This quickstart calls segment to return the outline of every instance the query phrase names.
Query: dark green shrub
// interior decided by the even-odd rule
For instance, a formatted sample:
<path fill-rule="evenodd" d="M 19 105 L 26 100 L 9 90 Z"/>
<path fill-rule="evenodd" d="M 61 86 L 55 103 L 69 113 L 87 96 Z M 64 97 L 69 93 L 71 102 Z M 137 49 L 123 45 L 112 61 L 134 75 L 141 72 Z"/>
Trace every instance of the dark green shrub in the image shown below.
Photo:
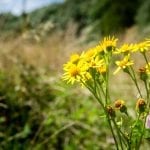
<path fill-rule="evenodd" d="M 91 16 L 93 21 L 97 21 L 96 29 L 94 30 L 98 30 L 103 34 L 109 34 L 114 33 L 120 31 L 125 28 L 129 27 L 134 24 L 134 17 L 138 8 L 139 4 L 138 0 L 130 1 L 122 0 L 124 1 L 117 0 L 113 1 L 109 0 L 104 0 L 101 2 L 95 0 L 95 3 L 91 9 Z"/>
<path fill-rule="evenodd" d="M 146 1 L 143 1 L 137 13 L 136 18 L 137 24 L 141 27 L 143 27 L 150 24 L 150 1 L 148 0 L 144 0 Z"/>

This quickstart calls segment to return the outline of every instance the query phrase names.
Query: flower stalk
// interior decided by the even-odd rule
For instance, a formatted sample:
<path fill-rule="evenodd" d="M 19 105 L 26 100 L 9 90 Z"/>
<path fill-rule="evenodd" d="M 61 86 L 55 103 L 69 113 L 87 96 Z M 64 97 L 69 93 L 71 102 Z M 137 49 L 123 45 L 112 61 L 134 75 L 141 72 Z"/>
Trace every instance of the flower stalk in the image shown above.
<path fill-rule="evenodd" d="M 146 40 L 142 42 L 135 44 L 124 44 L 118 48 L 117 43 L 118 39 L 114 37 L 108 37 L 104 38 L 99 44 L 81 53 L 81 55 L 75 53 L 70 59 L 64 66 L 64 72 L 63 79 L 69 83 L 73 84 L 77 82 L 83 87 L 85 87 L 91 92 L 94 97 L 98 102 L 103 111 L 104 115 L 106 116 L 106 120 L 109 126 L 117 150 L 124 150 L 125 147 L 129 150 L 135 149 L 138 150 L 142 144 L 144 138 L 145 128 L 145 124 L 150 126 L 146 119 L 149 115 L 150 103 L 150 63 L 145 53 L 150 50 L 150 40 Z M 111 78 L 110 74 L 113 69 L 111 64 L 116 64 L 116 70 L 112 72 L 116 77 L 121 70 L 126 73 L 132 79 L 133 83 L 137 90 L 140 96 L 137 101 L 136 106 L 135 113 L 137 113 L 137 117 L 133 118 L 131 116 L 128 112 L 128 106 L 126 105 L 126 101 L 119 98 L 114 102 L 112 99 L 110 84 Z M 139 69 L 141 74 L 136 74 L 137 72 L 134 66 L 136 63 L 132 57 L 133 53 L 142 53 L 144 60 L 145 58 L 146 65 Z M 124 125 L 126 118 L 131 119 L 133 120 L 128 122 L 128 127 Z M 122 121 L 119 126 L 117 121 L 120 117 L 121 115 Z M 144 88 L 139 84 L 140 80 L 144 82 Z M 115 60 L 117 54 L 121 59 L 119 60 Z M 127 129 L 125 133 L 123 129 Z M 144 93 L 143 88 L 145 91 Z"/>

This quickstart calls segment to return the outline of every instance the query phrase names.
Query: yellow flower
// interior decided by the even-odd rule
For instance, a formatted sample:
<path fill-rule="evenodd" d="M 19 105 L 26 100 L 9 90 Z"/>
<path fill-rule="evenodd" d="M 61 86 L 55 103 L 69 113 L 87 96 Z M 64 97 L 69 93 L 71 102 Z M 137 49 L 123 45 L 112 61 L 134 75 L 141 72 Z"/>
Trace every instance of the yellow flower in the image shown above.
<path fill-rule="evenodd" d="M 123 44 L 120 48 L 115 51 L 114 53 L 118 54 L 123 53 L 127 54 L 134 51 L 136 47 L 136 45 L 134 44 Z"/>
<path fill-rule="evenodd" d="M 76 64 L 72 64 L 74 63 L 68 62 L 69 63 L 65 64 L 63 70 L 64 68 L 65 73 L 63 75 L 63 79 L 68 81 L 67 83 L 75 84 L 74 83 L 75 81 L 80 82 L 81 82 L 81 80 L 84 82 L 90 78 L 90 74 L 87 72 L 88 66 L 82 61 L 80 61 Z"/>
<path fill-rule="evenodd" d="M 104 61 L 103 59 L 98 59 L 100 58 L 96 57 L 92 59 L 89 63 L 89 68 L 99 68 L 101 65 L 102 67 L 102 65 Z"/>
<path fill-rule="evenodd" d="M 79 59 L 80 61 L 80 55 L 78 54 L 73 54 L 72 56 L 71 54 L 70 61 L 70 62 L 75 63 L 75 64 L 78 63 Z"/>
<path fill-rule="evenodd" d="M 123 69 L 123 70 L 127 68 L 129 66 L 133 65 L 133 61 L 130 60 L 130 55 L 129 54 L 127 55 L 123 58 L 124 59 L 120 61 L 116 61 L 116 65 L 119 67 L 115 70 L 114 74 L 118 73 L 119 71 L 119 70 Z"/>
<path fill-rule="evenodd" d="M 101 54 L 99 55 L 104 54 L 104 48 L 102 44 L 100 44 L 96 46 L 95 49 L 98 55 L 99 54 Z"/>
<path fill-rule="evenodd" d="M 143 52 L 148 51 L 150 47 L 150 41 L 148 40 L 141 42 L 137 44 L 136 45 L 134 51 L 138 51 Z"/>
<path fill-rule="evenodd" d="M 96 56 L 97 52 L 95 48 L 96 47 L 94 47 L 89 49 L 84 53 L 82 54 L 82 58 L 86 60 L 84 61 L 91 61 L 91 59 L 92 59 Z"/>
<path fill-rule="evenodd" d="M 106 73 L 107 70 L 106 65 L 107 64 L 102 64 L 98 69 L 97 67 L 97 71 L 102 74 Z"/>
<path fill-rule="evenodd" d="M 146 65 L 145 70 L 146 68 L 146 73 L 150 75 L 150 62 Z"/>
<path fill-rule="evenodd" d="M 102 50 L 103 49 L 106 53 L 106 51 L 109 51 L 112 50 L 110 51 L 114 50 L 114 49 L 116 46 L 118 39 L 113 36 L 114 37 L 107 36 L 109 37 L 105 37 L 102 42 L 99 43 L 101 44 L 99 44 Z"/>

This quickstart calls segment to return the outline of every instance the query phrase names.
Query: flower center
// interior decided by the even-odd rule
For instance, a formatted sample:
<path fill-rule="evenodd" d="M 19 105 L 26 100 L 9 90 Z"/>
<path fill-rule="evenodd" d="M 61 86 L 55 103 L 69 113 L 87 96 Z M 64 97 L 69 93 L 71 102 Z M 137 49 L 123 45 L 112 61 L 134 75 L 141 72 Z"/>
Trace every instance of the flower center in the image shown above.
<path fill-rule="evenodd" d="M 74 67 L 72 68 L 71 68 L 69 72 L 71 73 L 69 74 L 73 77 L 77 77 L 75 76 L 79 75 L 79 68 L 75 67 Z"/>
<path fill-rule="evenodd" d="M 125 65 L 129 62 L 128 61 L 124 60 L 120 62 L 119 66 L 123 68 L 125 66 L 127 66 Z"/>

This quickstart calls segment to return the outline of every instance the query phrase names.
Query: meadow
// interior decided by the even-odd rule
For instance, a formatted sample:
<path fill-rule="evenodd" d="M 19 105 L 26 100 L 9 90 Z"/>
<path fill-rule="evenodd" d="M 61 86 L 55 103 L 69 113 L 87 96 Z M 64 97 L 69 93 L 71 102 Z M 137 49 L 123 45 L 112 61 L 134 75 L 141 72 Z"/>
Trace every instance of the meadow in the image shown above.
<path fill-rule="evenodd" d="M 80 86 L 80 84 L 72 85 L 63 80 L 64 69 L 64 64 L 68 61 L 71 55 L 75 53 L 79 54 L 95 46 L 103 39 L 104 35 L 114 34 L 116 38 L 119 38 L 118 44 L 119 48 L 123 43 L 136 43 L 149 38 L 149 25 L 144 25 L 144 29 L 139 30 L 140 23 L 144 22 L 140 14 L 143 14 L 143 9 L 138 10 L 138 23 L 134 24 L 132 15 L 135 14 L 135 10 L 133 9 L 130 17 L 123 16 L 124 20 L 120 19 L 118 15 L 110 4 L 108 5 L 109 1 L 104 0 L 100 5 L 97 0 L 85 2 L 79 0 L 79 5 L 74 5 L 75 1 L 71 1 L 67 0 L 64 4 L 58 5 L 54 5 L 37 10 L 29 15 L 31 22 L 31 27 L 24 27 L 18 28 L 21 19 L 14 18 L 6 23 L 0 25 L 1 29 L 0 44 L 0 150 L 116 150 L 116 144 L 108 124 L 106 114 L 95 98 L 86 87 Z M 131 124 L 135 123 L 134 138 L 138 137 L 141 132 L 141 124 L 135 118 L 139 115 L 136 111 L 136 104 L 139 97 L 139 93 L 132 80 L 121 70 L 116 76 L 111 72 L 109 86 L 110 92 L 110 96 L 113 101 L 120 98 L 124 100 L 127 107 L 129 116 L 123 113 L 117 111 L 117 123 L 119 127 L 122 123 L 125 134 L 130 132 Z M 150 135 L 148 131 L 141 141 L 140 150 L 148 150 L 150 145 L 149 139 Z M 140 54 L 136 54 L 132 57 L 136 63 L 134 67 L 137 70 L 145 65 L 145 61 L 141 58 Z M 141 91 L 145 97 L 146 93 L 144 83 L 137 77 Z M 129 2 L 125 6 L 130 11 L 134 4 Z M 116 1 L 114 4 L 115 8 L 120 10 L 120 3 Z M 117 20 L 109 20 L 111 14 L 116 15 Z M 97 15 L 109 8 L 106 14 L 102 16 Z M 110 66 L 111 70 L 116 70 L 115 63 Z M 111 61 L 117 60 L 120 56 L 116 56 Z M 146 52 L 149 61 L 150 51 Z M 89 10 L 86 9 L 89 4 L 92 6 Z M 147 9 L 146 5 L 144 3 L 141 7 Z M 145 111 L 144 118 L 149 110 Z M 71 11 L 74 6 L 76 11 Z M 137 141 L 133 140 L 133 146 Z M 24 24 L 29 22 L 23 20 Z M 60 16 L 63 12 L 64 17 Z M 125 24 L 129 21 L 129 24 Z M 115 124 L 112 126 L 115 128 Z"/>
<path fill-rule="evenodd" d="M 1 109 L 0 126 L 1 130 L 0 137 L 0 149 L 31 149 L 35 150 L 48 149 L 64 149 L 68 150 L 75 149 L 115 149 L 114 141 L 110 132 L 101 108 L 89 91 L 84 88 L 82 88 L 78 85 L 75 86 L 68 84 L 62 80 L 63 70 L 63 65 L 68 59 L 71 54 L 76 52 L 81 53 L 81 50 L 86 49 L 97 43 L 92 41 L 91 43 L 82 42 L 83 37 L 77 40 L 73 34 L 68 31 L 66 35 L 62 35 L 59 32 L 59 36 L 54 35 L 49 37 L 44 41 L 37 42 L 36 40 L 31 41 L 21 36 L 16 39 L 5 40 L 1 40 L 0 46 L 1 50 L 1 56 L 0 88 L 0 105 Z M 129 112 L 134 118 L 135 116 L 133 109 L 135 106 L 135 97 L 137 97 L 137 92 L 131 81 L 122 72 L 116 76 L 112 75 L 110 87 L 112 89 L 111 94 L 112 98 L 120 97 L 126 100 L 129 108 Z M 143 144 L 142 149 L 147 148 L 148 144 Z M 126 127 L 131 118 L 127 118 Z M 123 40 L 127 40 L 125 34 Z M 138 68 L 142 62 L 138 62 Z M 140 58 L 137 55 L 135 59 Z M 133 40 L 131 36 L 129 40 Z"/>

